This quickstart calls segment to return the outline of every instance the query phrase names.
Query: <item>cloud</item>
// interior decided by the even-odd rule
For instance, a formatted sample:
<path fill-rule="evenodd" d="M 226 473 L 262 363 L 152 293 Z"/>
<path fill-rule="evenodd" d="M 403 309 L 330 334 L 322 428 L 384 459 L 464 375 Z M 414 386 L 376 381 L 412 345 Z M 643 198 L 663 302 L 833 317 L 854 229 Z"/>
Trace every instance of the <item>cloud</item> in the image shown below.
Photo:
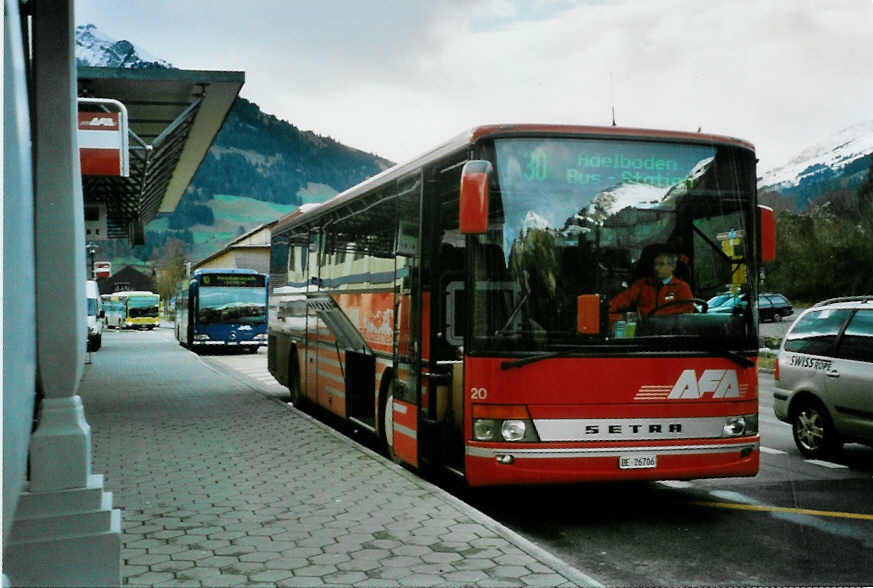
<path fill-rule="evenodd" d="M 246 71 L 243 94 L 267 111 L 294 124 L 394 160 L 406 160 L 473 125 L 494 122 L 563 122 L 577 124 L 609 124 L 612 103 L 620 125 L 696 130 L 740 136 L 757 144 L 762 167 L 776 167 L 807 145 L 840 128 L 873 117 L 873 34 L 873 3 L 850 0 L 743 1 L 731 0 L 608 0 L 494 0 L 433 2 L 332 0 L 313 2 L 274 0 L 240 4 L 229 0 L 201 2 L 78 0 L 77 15 L 90 19 L 110 36 L 127 39 L 183 68 Z"/>

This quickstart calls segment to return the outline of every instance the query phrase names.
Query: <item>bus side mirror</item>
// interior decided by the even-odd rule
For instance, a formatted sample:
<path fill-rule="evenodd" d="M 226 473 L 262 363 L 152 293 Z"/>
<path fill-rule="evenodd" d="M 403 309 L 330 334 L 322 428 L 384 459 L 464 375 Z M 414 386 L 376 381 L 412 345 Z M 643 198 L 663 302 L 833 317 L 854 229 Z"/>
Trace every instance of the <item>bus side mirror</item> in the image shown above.
<path fill-rule="evenodd" d="M 771 262 L 775 260 L 775 243 L 776 239 L 775 218 L 775 214 L 772 208 L 763 205 L 759 205 L 760 229 L 760 260 L 763 262 Z"/>
<path fill-rule="evenodd" d="M 591 335 L 595 335 L 599 334 L 600 328 L 600 298 L 598 294 L 584 294 L 577 297 L 577 330 L 580 334 Z"/>
<path fill-rule="evenodd" d="M 461 234 L 481 234 L 487 232 L 488 222 L 488 188 L 489 178 L 493 169 L 490 162 L 482 160 L 472 160 L 465 164 L 462 171 L 459 201 L 459 226 Z"/>

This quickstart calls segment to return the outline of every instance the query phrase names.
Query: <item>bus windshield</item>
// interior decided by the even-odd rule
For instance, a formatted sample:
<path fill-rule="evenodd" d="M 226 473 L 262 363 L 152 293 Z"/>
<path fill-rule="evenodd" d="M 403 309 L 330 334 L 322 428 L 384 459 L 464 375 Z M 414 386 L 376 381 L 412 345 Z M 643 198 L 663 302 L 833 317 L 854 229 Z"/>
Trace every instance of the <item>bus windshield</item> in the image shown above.
<path fill-rule="evenodd" d="M 473 238 L 472 349 L 513 351 L 574 349 L 580 346 L 611 346 L 615 352 L 672 349 L 707 350 L 716 345 L 739 349 L 756 348 L 752 305 L 733 314 L 706 314 L 706 300 L 726 290 L 751 293 L 755 276 L 745 270 L 753 252 L 751 243 L 754 195 L 754 154 L 750 151 L 717 145 L 655 141 L 554 138 L 507 138 L 494 141 L 496 185 L 492 187 L 488 233 Z M 674 252 L 674 276 L 690 285 L 693 300 L 641 316 L 609 313 L 609 301 L 641 280 L 654 282 L 653 259 L 664 249 Z M 596 335 L 577 334 L 577 296 L 598 293 L 601 301 L 601 327 Z M 634 322 L 634 329 L 625 329 L 626 322 Z"/>
<path fill-rule="evenodd" d="M 202 324 L 229 323 L 262 324 L 266 322 L 266 296 L 264 287 L 234 287 L 212 286 L 206 287 L 200 286 L 199 294 L 198 322 Z"/>
<path fill-rule="evenodd" d="M 148 296 L 129 296 L 127 299 L 127 315 L 132 318 L 139 317 L 154 317 L 158 316 L 158 309 L 159 297 L 155 295 Z"/>

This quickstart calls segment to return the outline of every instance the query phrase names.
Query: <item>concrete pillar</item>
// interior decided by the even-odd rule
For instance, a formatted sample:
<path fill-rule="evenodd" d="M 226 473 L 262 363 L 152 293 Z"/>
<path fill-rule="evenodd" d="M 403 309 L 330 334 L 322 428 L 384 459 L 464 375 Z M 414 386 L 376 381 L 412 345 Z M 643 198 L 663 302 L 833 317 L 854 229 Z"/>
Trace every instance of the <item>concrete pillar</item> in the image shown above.
<path fill-rule="evenodd" d="M 6 17 L 4 21 L 4 88 L 2 233 L 3 269 L 2 301 L 3 309 L 2 385 L 3 411 L 3 541 L 7 539 L 25 477 L 34 406 L 36 362 L 35 355 L 35 293 L 34 271 L 32 159 L 29 103 L 27 94 L 24 44 L 22 40 L 17 0 L 6 0 Z"/>
<path fill-rule="evenodd" d="M 76 80 L 73 0 L 36 0 L 33 4 L 33 101 L 35 172 L 35 216 L 37 385 L 43 393 L 38 426 L 30 441 L 31 476 L 27 491 L 22 493 L 5 551 L 4 572 L 14 585 L 120 585 L 121 511 L 113 510 L 111 493 L 103 492 L 103 477 L 91 474 L 91 439 L 80 396 L 76 395 L 82 374 L 87 334 L 85 288 L 85 249 L 83 203 L 76 131 Z"/>

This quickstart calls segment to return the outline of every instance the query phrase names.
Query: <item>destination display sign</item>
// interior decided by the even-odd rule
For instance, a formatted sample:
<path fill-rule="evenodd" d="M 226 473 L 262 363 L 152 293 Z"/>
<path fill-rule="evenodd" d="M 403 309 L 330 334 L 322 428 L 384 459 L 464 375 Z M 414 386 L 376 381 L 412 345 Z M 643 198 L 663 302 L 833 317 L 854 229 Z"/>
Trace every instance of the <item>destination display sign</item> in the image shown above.
<path fill-rule="evenodd" d="M 264 275 L 252 274 L 205 274 L 200 277 L 201 285 L 205 287 L 264 287 L 266 283 L 266 278 Z"/>
<path fill-rule="evenodd" d="M 517 154 L 523 180 L 529 183 L 544 183 L 586 186 L 602 188 L 624 183 L 642 184 L 660 188 L 667 188 L 683 182 L 693 182 L 694 170 L 714 154 L 714 150 L 708 147 L 685 145 L 632 142 L 553 141 L 528 142 L 526 152 Z"/>

